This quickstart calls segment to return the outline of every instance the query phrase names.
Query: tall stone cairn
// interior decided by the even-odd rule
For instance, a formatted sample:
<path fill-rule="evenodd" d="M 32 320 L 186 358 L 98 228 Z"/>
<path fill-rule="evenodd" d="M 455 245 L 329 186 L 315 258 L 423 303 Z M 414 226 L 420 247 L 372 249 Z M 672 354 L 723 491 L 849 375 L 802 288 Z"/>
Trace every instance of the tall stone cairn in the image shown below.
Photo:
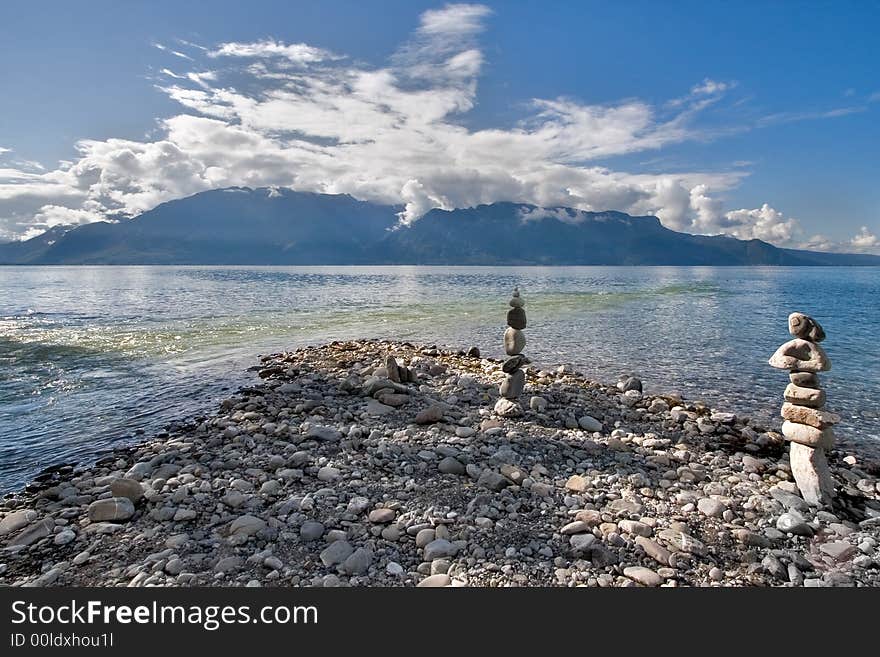
<path fill-rule="evenodd" d="M 796 311 L 788 316 L 789 331 L 795 337 L 778 348 L 769 361 L 770 366 L 789 371 L 790 384 L 785 389 L 781 415 L 784 419 L 782 430 L 785 439 L 791 443 L 790 458 L 792 473 L 805 501 L 814 506 L 821 506 L 830 504 L 834 495 L 834 482 L 827 463 L 826 452 L 834 443 L 833 425 L 840 421 L 840 416 L 823 410 L 826 394 L 820 387 L 818 373 L 831 370 L 831 363 L 826 353 L 818 343 L 825 339 L 825 332 L 815 319 Z"/>
<path fill-rule="evenodd" d="M 523 330 L 527 324 L 524 302 L 516 287 L 509 302 L 510 308 L 507 314 L 507 323 L 508 327 L 505 331 L 503 340 L 505 352 L 508 357 L 501 366 L 506 379 L 501 383 L 499 392 L 501 397 L 495 407 L 496 413 L 503 416 L 511 417 L 522 414 L 522 409 L 517 400 L 523 393 L 525 385 L 526 376 L 522 366 L 530 362 L 522 353 L 526 343 L 526 339 Z"/>

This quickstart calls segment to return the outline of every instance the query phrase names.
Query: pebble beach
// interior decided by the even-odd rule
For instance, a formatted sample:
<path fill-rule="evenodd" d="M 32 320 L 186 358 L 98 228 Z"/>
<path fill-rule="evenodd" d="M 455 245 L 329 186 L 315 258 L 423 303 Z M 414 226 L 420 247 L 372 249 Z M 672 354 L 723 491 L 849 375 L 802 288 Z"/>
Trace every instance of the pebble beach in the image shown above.
<path fill-rule="evenodd" d="M 23 490 L 6 496 L 0 504 L 0 584 L 8 586 L 587 586 L 610 587 L 643 586 L 880 586 L 880 462 L 843 441 L 826 454 L 837 492 L 831 503 L 813 507 L 802 498 L 793 480 L 786 442 L 775 429 L 676 395 L 645 395 L 637 378 L 622 376 L 619 385 L 594 382 L 566 365 L 521 362 L 526 384 L 516 410 L 499 403 L 499 386 L 505 379 L 501 360 L 481 357 L 479 350 L 387 341 L 341 341 L 262 357 L 259 367 L 260 383 L 237 391 L 208 416 L 180 420 L 138 445 L 115 450 L 92 465 L 50 467 Z"/>

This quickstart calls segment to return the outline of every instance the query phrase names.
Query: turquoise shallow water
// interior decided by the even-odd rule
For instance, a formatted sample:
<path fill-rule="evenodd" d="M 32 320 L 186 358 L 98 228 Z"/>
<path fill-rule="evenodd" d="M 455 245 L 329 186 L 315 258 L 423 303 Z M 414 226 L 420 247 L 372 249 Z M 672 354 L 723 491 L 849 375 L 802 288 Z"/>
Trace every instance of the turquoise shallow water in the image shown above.
<path fill-rule="evenodd" d="M 0 267 L 0 490 L 14 489 L 48 464 L 87 461 L 108 448 L 134 439 L 136 431 L 152 432 L 174 419 L 211 411 L 217 400 L 251 378 L 256 355 L 339 338 L 398 338 L 464 347 L 476 344 L 486 355 L 500 355 L 507 297 L 514 284 L 522 289 L 529 317 L 527 353 L 540 365 L 570 363 L 598 380 L 614 382 L 619 374 L 632 371 L 644 379 L 647 392 L 674 392 L 774 423 L 787 377 L 765 363 L 777 346 L 787 339 L 786 316 L 795 309 L 814 315 L 826 329 L 833 370 L 823 377 L 831 409 L 844 415 L 840 436 L 875 443 L 880 435 L 880 354 L 876 337 L 880 319 L 880 268 L 448 267 Z"/>

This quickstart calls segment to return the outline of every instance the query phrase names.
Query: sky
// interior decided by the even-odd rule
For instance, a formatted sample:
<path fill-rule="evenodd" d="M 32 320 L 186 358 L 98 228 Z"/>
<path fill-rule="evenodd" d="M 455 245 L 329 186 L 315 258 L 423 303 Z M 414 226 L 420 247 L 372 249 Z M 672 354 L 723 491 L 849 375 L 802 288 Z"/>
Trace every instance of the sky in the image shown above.
<path fill-rule="evenodd" d="M 226 186 L 280 186 L 403 205 L 400 221 L 411 224 L 428 211 L 507 201 L 657 215 L 669 229 L 763 239 L 779 246 L 880 254 L 880 59 L 878 2 L 669 2 L 491 2 L 476 4 L 408 1 L 234 2 L 26 2 L 6 0 L 0 16 L 0 239 L 28 239 L 52 227 L 134 216 L 168 200 Z"/>

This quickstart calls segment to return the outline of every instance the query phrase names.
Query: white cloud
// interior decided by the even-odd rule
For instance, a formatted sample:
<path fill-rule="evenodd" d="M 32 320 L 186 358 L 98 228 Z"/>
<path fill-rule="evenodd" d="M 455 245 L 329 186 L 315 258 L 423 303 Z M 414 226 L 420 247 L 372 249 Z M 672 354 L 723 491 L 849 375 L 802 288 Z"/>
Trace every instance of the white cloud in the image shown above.
<path fill-rule="evenodd" d="M 208 53 L 208 57 L 237 57 L 246 58 L 281 57 L 298 64 L 309 64 L 339 58 L 331 52 L 302 43 L 296 44 L 287 44 L 271 39 L 267 39 L 262 41 L 251 43 L 230 42 L 221 44 L 218 48 Z"/>
<path fill-rule="evenodd" d="M 880 238 L 869 230 L 867 226 L 862 226 L 858 234 L 850 240 L 850 244 L 855 250 L 873 252 L 880 250 Z"/>
<path fill-rule="evenodd" d="M 714 95 L 722 93 L 728 90 L 734 86 L 734 84 L 726 82 L 716 81 L 706 77 L 701 83 L 692 87 L 691 94 L 695 96 L 704 95 Z"/>
<path fill-rule="evenodd" d="M 742 209 L 727 212 L 719 223 L 724 233 L 732 235 L 741 239 L 758 239 L 784 246 L 791 246 L 793 241 L 799 234 L 801 230 L 799 223 L 796 219 L 789 217 L 765 203 L 760 208 L 752 209 Z"/>
<path fill-rule="evenodd" d="M 418 33 L 424 35 L 434 35 L 438 34 L 449 35 L 462 35 L 471 34 L 481 31 L 483 27 L 483 20 L 492 13 L 491 9 L 485 5 L 475 4 L 448 4 L 441 9 L 425 11 L 422 15 Z"/>
<path fill-rule="evenodd" d="M 563 97 L 533 100 L 525 117 L 513 127 L 468 128 L 461 119 L 476 104 L 478 83 L 485 59 L 478 39 L 492 10 L 481 5 L 459 4 L 425 12 L 414 32 L 383 67 L 371 67 L 307 44 L 287 44 L 270 38 L 252 43 L 228 42 L 211 49 L 187 43 L 197 55 L 191 71 L 162 70 L 168 84 L 158 88 L 183 107 L 183 112 L 159 121 L 159 136 L 152 141 L 117 139 L 79 141 L 77 159 L 49 172 L 0 169 L 0 233 L 20 235 L 32 228 L 96 220 L 105 215 L 135 215 L 165 201 L 208 189 L 235 186 L 290 187 L 297 190 L 352 194 L 355 198 L 404 205 L 402 220 L 411 223 L 433 208 L 449 209 L 505 200 L 551 207 L 567 206 L 586 211 L 618 210 L 638 214 L 655 214 L 670 228 L 708 233 L 720 232 L 787 243 L 796 232 L 797 222 L 766 205 L 756 210 L 723 211 L 719 195 L 736 186 L 748 172 L 681 171 L 651 174 L 615 170 L 601 164 L 609 157 L 660 150 L 673 144 L 706 137 L 698 124 L 700 114 L 735 84 L 704 79 L 682 99 L 658 107 L 635 98 L 601 106 Z M 219 67 L 205 71 L 206 57 Z"/>
<path fill-rule="evenodd" d="M 0 147 L 0 155 L 11 152 L 12 150 L 13 149 L 2 147 Z"/>

